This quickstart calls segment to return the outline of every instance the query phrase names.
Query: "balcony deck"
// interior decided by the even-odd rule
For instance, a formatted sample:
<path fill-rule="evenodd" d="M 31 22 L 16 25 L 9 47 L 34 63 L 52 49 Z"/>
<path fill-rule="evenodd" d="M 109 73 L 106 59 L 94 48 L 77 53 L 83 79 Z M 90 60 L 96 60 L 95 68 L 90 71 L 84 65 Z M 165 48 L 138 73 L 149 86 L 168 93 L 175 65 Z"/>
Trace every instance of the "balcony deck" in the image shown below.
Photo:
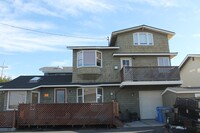
<path fill-rule="evenodd" d="M 126 66 L 121 69 L 121 82 L 128 81 L 138 82 L 139 81 L 180 81 L 180 74 L 179 70 L 177 66 L 161 66 L 143 67 L 132 67 Z"/>

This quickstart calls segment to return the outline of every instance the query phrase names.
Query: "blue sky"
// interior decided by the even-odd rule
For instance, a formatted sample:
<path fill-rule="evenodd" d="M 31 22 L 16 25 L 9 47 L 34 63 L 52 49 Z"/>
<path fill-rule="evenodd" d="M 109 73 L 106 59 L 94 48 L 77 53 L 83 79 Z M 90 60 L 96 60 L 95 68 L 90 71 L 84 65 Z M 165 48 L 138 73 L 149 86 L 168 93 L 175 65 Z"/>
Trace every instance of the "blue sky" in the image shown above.
<path fill-rule="evenodd" d="M 107 46 L 108 43 L 106 37 L 111 35 L 111 32 L 122 29 L 136 26 L 144 24 L 155 27 L 175 32 L 176 34 L 169 42 L 171 52 L 178 52 L 178 54 L 172 61 L 172 65 L 179 65 L 180 63 L 187 54 L 200 54 L 200 5 L 200 0 L 0 0 L 0 23 L 46 32 L 68 35 L 66 36 L 58 36 L 33 32 L 12 27 L 0 24 L 0 65 L 4 62 L 8 69 L 5 69 L 4 74 L 13 78 L 14 78 L 20 75 L 29 75 L 42 74 L 38 69 L 45 66 L 72 66 L 72 51 L 67 49 L 66 46 L 86 45 L 95 46 Z M 95 39 L 84 39 L 80 37 L 87 37 Z"/>

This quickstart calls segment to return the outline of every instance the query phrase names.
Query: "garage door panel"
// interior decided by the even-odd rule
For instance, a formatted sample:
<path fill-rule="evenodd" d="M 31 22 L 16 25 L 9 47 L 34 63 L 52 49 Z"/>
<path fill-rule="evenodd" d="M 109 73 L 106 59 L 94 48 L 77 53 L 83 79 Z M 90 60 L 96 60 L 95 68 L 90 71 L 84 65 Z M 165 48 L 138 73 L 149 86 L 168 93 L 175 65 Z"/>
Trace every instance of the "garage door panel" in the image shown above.
<path fill-rule="evenodd" d="M 156 107 L 158 106 L 162 106 L 162 99 L 161 92 L 163 91 L 139 91 L 139 97 L 140 109 L 140 113 L 141 119 L 155 119 L 156 117 Z"/>

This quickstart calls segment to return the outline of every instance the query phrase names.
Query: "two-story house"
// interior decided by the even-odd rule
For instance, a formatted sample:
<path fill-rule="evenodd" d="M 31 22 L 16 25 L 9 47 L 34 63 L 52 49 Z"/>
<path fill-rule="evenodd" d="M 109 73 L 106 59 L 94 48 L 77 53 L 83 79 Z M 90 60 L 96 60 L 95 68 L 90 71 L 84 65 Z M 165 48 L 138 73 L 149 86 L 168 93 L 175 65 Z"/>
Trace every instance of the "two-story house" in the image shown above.
<path fill-rule="evenodd" d="M 15 82 L 11 85 L 6 85 L 0 88 L 3 93 L 5 98 L 4 103 L 4 110 L 8 109 L 12 109 L 13 106 L 11 106 L 13 98 L 16 97 L 27 103 L 31 103 L 34 96 L 37 97 L 36 103 L 98 103 L 115 101 L 119 103 L 120 111 L 123 118 L 127 112 L 133 113 L 137 113 L 141 119 L 155 119 L 156 115 L 156 106 L 162 106 L 162 101 L 161 92 L 171 86 L 177 86 L 181 84 L 178 67 L 171 66 L 171 59 L 177 55 L 177 52 L 170 53 L 168 41 L 176 34 L 173 32 L 144 25 L 139 26 L 112 32 L 110 40 L 109 46 L 70 46 L 66 48 L 73 50 L 73 69 L 71 73 L 67 73 L 60 75 L 55 73 L 51 75 L 23 77 L 21 81 L 27 83 L 22 86 L 16 84 L 20 81 L 19 78 L 14 80 L 9 83 Z M 25 96 L 21 94 L 23 92 Z"/>

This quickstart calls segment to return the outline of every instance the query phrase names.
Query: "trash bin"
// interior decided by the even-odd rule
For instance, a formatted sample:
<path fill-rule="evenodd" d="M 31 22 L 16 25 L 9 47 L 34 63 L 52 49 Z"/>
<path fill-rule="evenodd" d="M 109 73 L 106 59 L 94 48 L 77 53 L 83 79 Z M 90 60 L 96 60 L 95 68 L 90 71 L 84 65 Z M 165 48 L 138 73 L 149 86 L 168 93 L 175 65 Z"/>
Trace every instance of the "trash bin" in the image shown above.
<path fill-rule="evenodd" d="M 156 108 L 157 114 L 156 120 L 159 122 L 164 123 L 166 122 L 166 113 L 170 112 L 172 109 L 173 108 L 162 106 L 160 106 Z"/>

